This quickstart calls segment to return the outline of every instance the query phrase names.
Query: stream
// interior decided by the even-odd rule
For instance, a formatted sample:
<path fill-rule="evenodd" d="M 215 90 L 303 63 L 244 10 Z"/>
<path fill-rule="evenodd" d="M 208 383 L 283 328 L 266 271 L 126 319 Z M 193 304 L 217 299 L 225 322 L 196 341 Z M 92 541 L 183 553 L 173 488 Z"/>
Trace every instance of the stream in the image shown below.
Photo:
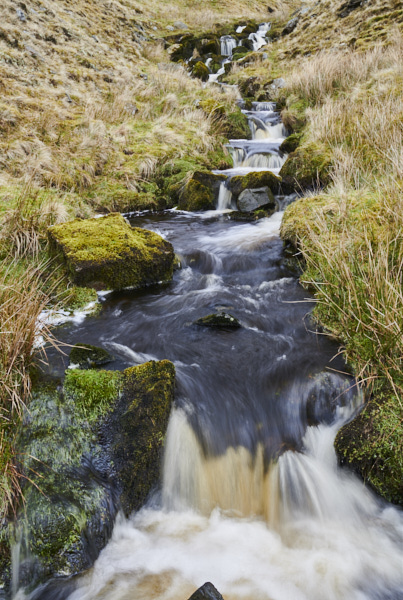
<path fill-rule="evenodd" d="M 279 234 L 283 209 L 292 198 L 277 197 L 278 210 L 270 217 L 251 223 L 238 223 L 227 216 L 234 202 L 228 189 L 222 185 L 217 210 L 204 213 L 184 213 L 173 210 L 160 215 L 145 215 L 133 218 L 132 223 L 155 231 L 171 242 L 182 263 L 171 284 L 146 290 L 104 294 L 102 314 L 62 327 L 56 335 L 66 343 L 84 342 L 104 347 L 117 357 L 112 367 L 120 369 L 150 360 L 170 359 L 178 371 L 176 401 L 168 427 L 161 484 L 143 508 L 128 519 L 119 515 L 111 539 L 91 570 L 81 578 L 68 600 L 185 600 L 206 581 L 211 581 L 227 600 L 397 600 L 403 597 L 402 512 L 380 500 L 353 474 L 339 468 L 332 444 L 337 431 L 362 403 L 362 396 L 338 354 L 338 346 L 315 330 L 310 314 L 312 299 L 299 284 L 297 275 L 287 264 Z M 278 150 L 285 133 L 272 104 L 256 104 L 248 113 L 253 139 L 230 141 L 235 168 L 224 172 L 229 176 L 265 169 L 277 173 L 285 159 Z M 196 319 L 222 310 L 240 320 L 241 328 L 229 331 L 195 326 Z"/>

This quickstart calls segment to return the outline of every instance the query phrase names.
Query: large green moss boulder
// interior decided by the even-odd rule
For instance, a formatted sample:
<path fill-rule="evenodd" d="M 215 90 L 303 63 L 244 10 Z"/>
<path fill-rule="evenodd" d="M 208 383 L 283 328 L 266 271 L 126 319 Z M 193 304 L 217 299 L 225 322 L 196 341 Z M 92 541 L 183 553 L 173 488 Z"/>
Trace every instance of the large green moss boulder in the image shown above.
<path fill-rule="evenodd" d="M 330 175 L 331 161 L 328 149 L 318 144 L 310 144 L 305 146 L 301 146 L 289 154 L 288 158 L 281 169 L 280 174 L 282 181 L 281 185 L 283 193 L 287 194 L 309 188 L 315 188 L 322 187 L 328 184 L 330 180 Z"/>
<path fill-rule="evenodd" d="M 215 208 L 219 192 L 219 188 L 222 182 L 226 180 L 226 176 L 209 172 L 198 171 L 194 173 L 181 190 L 179 198 L 179 209 L 190 211 L 210 210 Z"/>
<path fill-rule="evenodd" d="M 385 399 L 369 401 L 355 418 L 340 429 L 336 437 L 335 446 L 341 464 L 348 466 L 363 478 L 366 483 L 387 500 L 403 507 L 403 410 L 401 404 L 393 394 Z"/>
<path fill-rule="evenodd" d="M 244 176 L 235 176 L 230 179 L 228 186 L 234 197 L 236 200 L 245 190 L 249 189 L 268 188 L 270 196 L 273 199 L 273 194 L 277 194 L 281 183 L 281 178 L 268 171 L 263 171 L 259 172 L 252 172 Z"/>
<path fill-rule="evenodd" d="M 162 447 L 174 393 L 175 370 L 173 364 L 167 361 L 147 363 L 122 371 L 68 369 L 63 384 L 44 382 L 36 386 L 29 408 L 26 412 L 18 446 L 26 479 L 23 491 L 26 501 L 18 520 L 18 527 L 21 537 L 20 564 L 20 584 L 30 589 L 54 575 L 71 575 L 90 567 L 110 537 L 117 512 L 122 506 L 127 514 L 142 505 L 159 477 Z M 1 576 L 5 577 L 7 565 L 0 559 Z M 0 558 L 7 553 L 0 542 Z"/>
<path fill-rule="evenodd" d="M 78 219 L 48 228 L 52 250 L 63 254 L 71 278 L 76 285 L 91 287 L 99 290 L 106 289 L 122 289 L 131 287 L 136 288 L 172 279 L 174 253 L 172 245 L 156 233 L 139 228 L 132 228 L 120 214 L 113 213 L 105 217 L 84 220 Z"/>
<path fill-rule="evenodd" d="M 113 420 L 112 429 L 118 433 L 113 447 L 114 469 L 118 486 L 121 491 L 120 498 L 122 507 L 126 515 L 140 508 L 145 501 L 152 487 L 158 483 L 164 438 L 174 395 L 175 369 L 173 364 L 168 361 L 146 363 L 142 365 L 126 369 L 123 374 L 122 398 Z"/>

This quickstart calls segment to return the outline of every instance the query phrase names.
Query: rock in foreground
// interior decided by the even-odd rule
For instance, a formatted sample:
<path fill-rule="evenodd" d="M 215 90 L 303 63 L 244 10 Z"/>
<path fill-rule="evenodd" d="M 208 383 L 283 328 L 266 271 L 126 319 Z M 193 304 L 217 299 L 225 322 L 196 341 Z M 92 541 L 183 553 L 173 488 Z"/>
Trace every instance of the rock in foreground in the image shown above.
<path fill-rule="evenodd" d="M 156 233 L 140 228 L 132 228 L 120 214 L 114 213 L 105 217 L 83 220 L 79 219 L 49 228 L 49 237 L 53 248 L 63 254 L 70 275 L 75 285 L 91 287 L 99 290 L 112 289 L 137 288 L 172 279 L 174 256 L 173 246 Z"/>
<path fill-rule="evenodd" d="M 250 212 L 259 208 L 270 204 L 273 208 L 274 213 L 275 205 L 273 199 L 273 195 L 267 186 L 262 188 L 252 189 L 245 189 L 239 196 L 237 202 L 237 206 L 240 212 Z"/>
<path fill-rule="evenodd" d="M 211 582 L 207 582 L 193 593 L 189 600 L 224 600 L 220 593 Z"/>

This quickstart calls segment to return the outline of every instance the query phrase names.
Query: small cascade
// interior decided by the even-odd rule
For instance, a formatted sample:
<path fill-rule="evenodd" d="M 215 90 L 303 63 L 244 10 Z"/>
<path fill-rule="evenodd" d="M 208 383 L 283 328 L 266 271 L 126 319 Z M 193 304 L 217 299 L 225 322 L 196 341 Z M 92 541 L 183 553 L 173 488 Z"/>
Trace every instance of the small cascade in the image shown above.
<path fill-rule="evenodd" d="M 232 194 L 227 185 L 227 181 L 221 183 L 219 191 L 217 206 L 217 210 L 221 211 L 230 210 L 232 207 Z"/>
<path fill-rule="evenodd" d="M 253 45 L 253 50 L 256 51 L 260 50 L 260 48 L 267 44 L 266 36 L 271 27 L 271 23 L 264 23 L 259 26 L 258 31 L 249 35 L 248 39 L 252 41 Z"/>
<path fill-rule="evenodd" d="M 221 54 L 222 56 L 231 57 L 234 49 L 237 45 L 238 43 L 236 39 L 231 36 L 227 35 L 226 36 L 222 36 L 220 39 L 221 49 Z"/>

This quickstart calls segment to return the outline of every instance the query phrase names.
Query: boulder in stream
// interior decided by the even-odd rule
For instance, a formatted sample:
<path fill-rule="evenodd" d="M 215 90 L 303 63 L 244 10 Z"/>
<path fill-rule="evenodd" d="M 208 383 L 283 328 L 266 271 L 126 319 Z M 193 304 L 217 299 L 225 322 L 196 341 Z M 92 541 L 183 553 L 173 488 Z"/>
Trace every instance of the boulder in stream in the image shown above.
<path fill-rule="evenodd" d="M 277 194 L 280 188 L 281 178 L 269 171 L 256 171 L 243 176 L 237 175 L 231 178 L 228 184 L 228 186 L 233 195 L 234 199 L 237 199 L 244 190 L 251 189 L 268 188 L 270 201 L 274 204 L 274 199 L 273 194 Z"/>
<path fill-rule="evenodd" d="M 224 600 L 220 593 L 211 582 L 207 582 L 199 588 L 190 596 L 189 600 Z"/>
<path fill-rule="evenodd" d="M 207 316 L 199 318 L 195 323 L 196 325 L 206 327 L 222 329 L 236 329 L 241 327 L 240 322 L 236 318 L 229 314 L 224 312 L 207 315 Z"/>
<path fill-rule="evenodd" d="M 240 212 L 250 212 L 261 207 L 268 205 L 274 205 L 273 195 L 271 191 L 268 187 L 261 187 L 263 188 L 251 189 L 245 189 L 239 196 L 237 200 L 237 207 Z M 273 207 L 274 212 L 274 206 Z"/>
<path fill-rule="evenodd" d="M 121 371 L 67 369 L 64 383 L 43 381 L 36 385 L 29 408 L 26 412 L 18 444 L 25 479 L 23 493 L 27 503 L 18 518 L 17 539 L 21 540 L 19 585 L 33 587 L 53 576 L 75 574 L 91 566 L 110 537 L 117 511 L 122 507 L 126 515 L 142 506 L 159 477 L 163 443 L 174 395 L 175 368 L 170 361 L 153 361 Z M 0 558 L 1 576 L 6 580 L 8 564 L 2 558 L 4 549 L 0 543 Z"/>
<path fill-rule="evenodd" d="M 51 246 L 54 252 L 63 256 L 69 274 L 75 285 L 91 287 L 98 290 L 111 289 L 137 288 L 172 279 L 174 255 L 173 246 L 156 233 L 144 229 L 131 227 L 119 213 L 113 213 L 105 217 L 89 219 L 78 219 L 48 228 Z"/>
<path fill-rule="evenodd" d="M 204 210 L 211 210 L 215 208 L 221 183 L 226 180 L 226 176 L 210 172 L 196 171 L 190 178 L 180 192 L 179 201 L 179 208 L 183 210 L 193 211 Z"/>

